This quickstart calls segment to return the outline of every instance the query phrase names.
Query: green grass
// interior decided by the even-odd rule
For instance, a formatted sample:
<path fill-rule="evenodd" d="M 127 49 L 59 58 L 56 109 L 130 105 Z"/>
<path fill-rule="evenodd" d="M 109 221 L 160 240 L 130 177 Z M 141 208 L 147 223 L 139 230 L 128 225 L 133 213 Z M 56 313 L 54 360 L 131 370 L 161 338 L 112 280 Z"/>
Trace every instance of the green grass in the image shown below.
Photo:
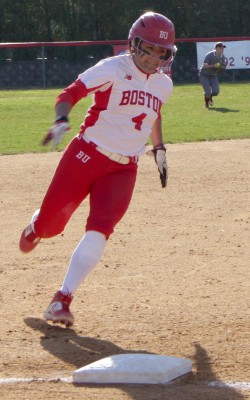
<path fill-rule="evenodd" d="M 211 140 L 235 139 L 250 138 L 250 122 L 249 109 L 250 87 L 250 82 L 245 83 L 220 83 L 220 94 L 214 98 L 214 106 L 207 110 L 204 106 L 204 97 L 202 87 L 198 84 L 175 86 L 173 95 L 165 107 L 163 113 L 165 132 L 167 132 L 166 141 L 170 143 Z"/>
<path fill-rule="evenodd" d="M 168 103 L 162 108 L 164 141 L 170 143 L 213 140 L 250 138 L 249 98 L 250 92 L 250 82 L 245 83 L 220 83 L 221 92 L 218 97 L 214 99 L 215 103 L 214 107 L 208 110 L 204 109 L 203 91 L 200 84 L 175 85 L 174 92 Z M 46 90 L 18 90 L 0 91 L 1 127 L 0 154 L 11 154 L 50 151 L 50 147 L 45 148 L 40 145 L 41 140 L 54 120 L 54 107 L 55 99 L 62 89 L 48 89 Z M 91 98 L 81 100 L 72 110 L 70 118 L 71 131 L 59 147 L 60 151 L 79 130 L 79 127 L 91 102 Z"/>
<path fill-rule="evenodd" d="M 50 151 L 50 146 L 46 147 L 41 146 L 41 141 L 51 125 L 55 117 L 54 107 L 56 96 L 60 93 L 61 89 L 54 89 L 52 90 L 18 90 L 0 91 L 1 128 L 0 129 L 1 134 L 0 149 L 0 154 L 9 154 L 22 153 Z M 70 133 L 63 141 L 59 148 L 62 149 L 68 141 L 75 133 L 79 131 L 79 127 L 87 109 L 87 103 L 90 103 L 90 99 L 79 102 L 72 111 L 71 122 L 71 129 Z"/>

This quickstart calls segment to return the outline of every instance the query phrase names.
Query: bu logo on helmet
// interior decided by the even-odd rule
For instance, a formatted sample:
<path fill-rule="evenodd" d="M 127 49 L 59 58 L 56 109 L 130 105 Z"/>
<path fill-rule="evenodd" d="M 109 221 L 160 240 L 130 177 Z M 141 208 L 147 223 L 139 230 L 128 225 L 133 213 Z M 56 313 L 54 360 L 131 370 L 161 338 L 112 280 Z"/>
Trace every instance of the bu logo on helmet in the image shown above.
<path fill-rule="evenodd" d="M 160 31 L 159 39 L 160 38 L 167 39 L 168 37 L 168 32 L 162 31 Z"/>

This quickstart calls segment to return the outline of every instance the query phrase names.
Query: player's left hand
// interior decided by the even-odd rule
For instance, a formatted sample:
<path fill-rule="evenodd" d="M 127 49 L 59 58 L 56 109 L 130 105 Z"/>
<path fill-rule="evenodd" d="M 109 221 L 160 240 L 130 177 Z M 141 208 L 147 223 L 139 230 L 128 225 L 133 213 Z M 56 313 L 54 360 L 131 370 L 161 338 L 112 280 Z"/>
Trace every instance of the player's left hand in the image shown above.
<path fill-rule="evenodd" d="M 166 149 L 164 145 L 160 145 L 158 146 L 157 146 L 147 152 L 148 155 L 153 155 L 160 175 L 160 179 L 162 187 L 164 188 L 167 186 L 168 174 L 168 167 L 166 153 Z"/>

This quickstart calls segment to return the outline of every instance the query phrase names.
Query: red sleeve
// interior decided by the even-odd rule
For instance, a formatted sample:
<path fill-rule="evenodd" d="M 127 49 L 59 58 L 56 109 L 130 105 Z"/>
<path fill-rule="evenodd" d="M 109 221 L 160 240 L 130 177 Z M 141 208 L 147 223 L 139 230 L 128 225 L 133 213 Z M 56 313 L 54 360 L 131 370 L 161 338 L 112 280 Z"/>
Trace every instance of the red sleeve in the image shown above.
<path fill-rule="evenodd" d="M 56 105 L 62 102 L 66 102 L 70 103 L 72 107 L 83 98 L 87 96 L 88 92 L 88 91 L 84 83 L 79 79 L 77 79 L 77 80 L 63 90 L 63 92 L 57 97 L 56 101 Z"/>

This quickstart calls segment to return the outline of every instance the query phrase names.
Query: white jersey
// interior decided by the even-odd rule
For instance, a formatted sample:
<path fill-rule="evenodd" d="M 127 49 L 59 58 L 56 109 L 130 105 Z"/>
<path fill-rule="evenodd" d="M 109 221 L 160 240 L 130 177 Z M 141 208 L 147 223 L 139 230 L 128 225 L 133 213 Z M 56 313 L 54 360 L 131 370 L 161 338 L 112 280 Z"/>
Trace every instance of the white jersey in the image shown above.
<path fill-rule="evenodd" d="M 130 54 L 126 54 L 105 59 L 99 62 L 94 66 L 82 73 L 78 77 L 85 85 L 89 93 L 93 93 L 93 104 L 90 108 L 84 122 L 81 127 L 82 131 L 89 140 L 109 151 L 131 156 L 143 154 L 145 151 L 145 145 L 150 135 L 152 127 L 155 121 L 160 115 L 161 106 L 167 101 L 173 90 L 173 85 L 171 79 L 163 73 L 145 74 L 137 68 Z"/>

